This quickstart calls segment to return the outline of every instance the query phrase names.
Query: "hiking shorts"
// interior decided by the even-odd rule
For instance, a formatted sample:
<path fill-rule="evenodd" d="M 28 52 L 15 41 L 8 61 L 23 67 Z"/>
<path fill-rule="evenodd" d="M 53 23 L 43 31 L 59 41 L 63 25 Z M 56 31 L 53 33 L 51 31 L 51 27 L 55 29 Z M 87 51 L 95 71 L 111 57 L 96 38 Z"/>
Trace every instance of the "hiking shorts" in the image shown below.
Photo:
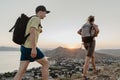
<path fill-rule="evenodd" d="M 88 43 L 84 43 L 84 46 L 87 51 L 87 55 L 88 57 L 92 57 L 95 49 L 95 43 L 96 43 L 94 39 L 93 41 Z"/>
<path fill-rule="evenodd" d="M 27 48 L 23 46 L 20 47 L 21 54 L 20 61 L 28 61 L 32 62 L 36 60 L 41 59 L 45 57 L 43 53 L 41 52 L 39 48 L 36 48 L 37 52 L 37 56 L 34 58 L 31 57 L 31 52 L 32 48 Z"/>

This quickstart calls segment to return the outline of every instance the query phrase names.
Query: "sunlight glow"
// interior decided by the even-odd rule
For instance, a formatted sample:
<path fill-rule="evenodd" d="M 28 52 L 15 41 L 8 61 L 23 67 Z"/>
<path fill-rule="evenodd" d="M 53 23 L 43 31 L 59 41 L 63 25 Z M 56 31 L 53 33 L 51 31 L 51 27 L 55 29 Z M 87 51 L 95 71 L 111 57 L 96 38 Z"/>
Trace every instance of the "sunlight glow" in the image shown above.
<path fill-rule="evenodd" d="M 75 49 L 79 47 L 75 44 L 67 44 L 65 47 L 69 49 Z"/>

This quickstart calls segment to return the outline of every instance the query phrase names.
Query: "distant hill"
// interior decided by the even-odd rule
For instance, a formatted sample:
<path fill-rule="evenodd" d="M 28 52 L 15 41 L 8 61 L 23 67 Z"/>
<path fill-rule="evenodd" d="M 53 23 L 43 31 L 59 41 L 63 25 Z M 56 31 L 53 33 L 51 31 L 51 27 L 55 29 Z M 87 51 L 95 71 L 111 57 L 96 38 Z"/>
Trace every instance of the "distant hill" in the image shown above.
<path fill-rule="evenodd" d="M 49 50 L 44 53 L 47 55 L 47 56 L 52 58 L 53 59 L 67 58 L 71 58 L 80 59 L 85 59 L 86 51 L 83 49 L 77 48 L 79 49 L 69 49 L 61 47 L 59 47 L 53 50 Z M 116 56 L 114 56 L 106 54 L 95 52 L 96 60 L 109 59 L 116 59 Z"/>
<path fill-rule="evenodd" d="M 103 53 L 115 56 L 120 56 L 120 49 L 102 49 L 100 50 L 99 50 L 96 52 Z"/>
<path fill-rule="evenodd" d="M 0 46 L 0 51 L 19 51 L 21 49 L 13 47 Z M 44 48 L 41 49 L 40 47 L 41 51 L 45 52 L 46 51 L 50 49 L 42 49 Z"/>
<path fill-rule="evenodd" d="M 45 54 L 50 57 L 53 58 L 64 57 L 69 58 L 78 57 L 79 59 L 78 55 L 81 56 L 85 56 L 84 51 L 85 50 L 79 49 L 69 49 L 61 47 L 58 47 L 58 48 L 51 50 L 46 51 Z"/>
<path fill-rule="evenodd" d="M 2 47 L 1 45 L 0 50 L 1 51 L 19 51 L 19 48 L 7 47 Z"/>

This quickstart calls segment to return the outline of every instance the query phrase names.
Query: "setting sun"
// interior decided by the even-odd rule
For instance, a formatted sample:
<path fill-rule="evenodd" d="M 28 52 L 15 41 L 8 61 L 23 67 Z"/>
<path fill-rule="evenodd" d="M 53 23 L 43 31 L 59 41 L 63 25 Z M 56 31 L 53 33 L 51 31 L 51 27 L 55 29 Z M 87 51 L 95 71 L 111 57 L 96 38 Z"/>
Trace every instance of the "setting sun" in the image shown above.
<path fill-rule="evenodd" d="M 78 45 L 74 44 L 67 44 L 65 47 L 69 49 L 73 49 L 78 48 Z"/>

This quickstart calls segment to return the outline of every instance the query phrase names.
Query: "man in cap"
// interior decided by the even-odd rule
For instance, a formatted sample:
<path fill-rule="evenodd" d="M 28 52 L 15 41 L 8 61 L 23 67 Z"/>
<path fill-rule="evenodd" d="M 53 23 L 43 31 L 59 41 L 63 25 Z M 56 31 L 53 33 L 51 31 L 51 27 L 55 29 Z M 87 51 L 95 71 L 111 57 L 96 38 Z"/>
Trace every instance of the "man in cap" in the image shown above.
<path fill-rule="evenodd" d="M 27 39 L 25 43 L 26 44 L 21 45 L 20 49 L 21 53 L 20 64 L 19 69 L 14 78 L 14 80 L 22 80 L 22 78 L 24 74 L 25 73 L 28 66 L 30 62 L 36 61 L 37 62 L 42 65 L 42 80 L 48 80 L 49 73 L 48 69 L 49 67 L 49 63 L 45 56 L 40 50 L 37 46 L 38 38 L 40 33 L 42 32 L 41 19 L 43 19 L 47 16 L 45 15 L 51 12 L 49 11 L 47 11 L 45 7 L 46 6 L 41 5 L 37 7 L 35 11 L 36 13 L 36 15 L 31 18 L 28 23 L 27 26 L 25 35 L 29 34 L 30 32 L 30 34 Z"/>

